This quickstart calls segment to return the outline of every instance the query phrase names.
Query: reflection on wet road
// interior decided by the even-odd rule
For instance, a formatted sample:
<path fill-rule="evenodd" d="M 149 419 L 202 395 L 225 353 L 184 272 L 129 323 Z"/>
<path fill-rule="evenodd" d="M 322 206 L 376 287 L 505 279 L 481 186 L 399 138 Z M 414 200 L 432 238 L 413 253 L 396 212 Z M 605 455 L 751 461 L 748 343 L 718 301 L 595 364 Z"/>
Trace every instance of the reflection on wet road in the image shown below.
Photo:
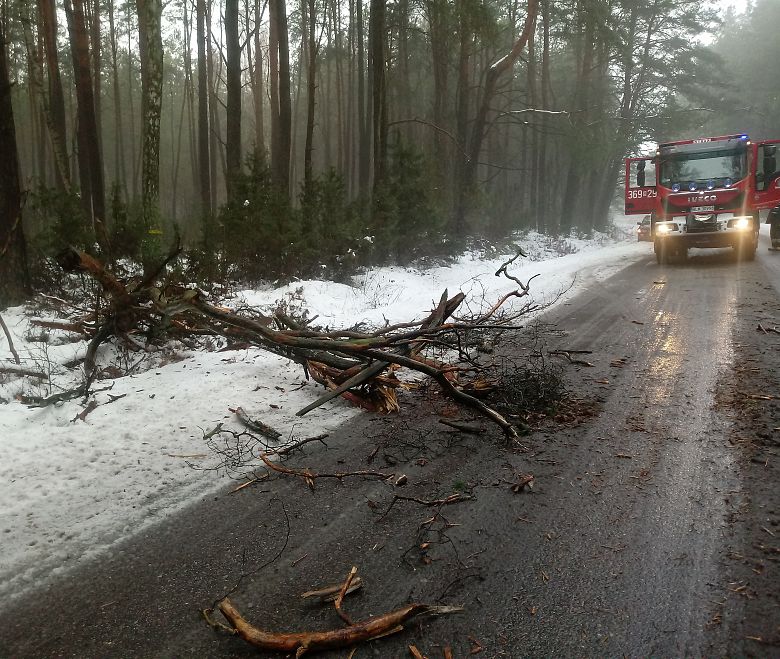
<path fill-rule="evenodd" d="M 561 343 L 571 349 L 587 349 L 610 367 L 589 377 L 592 382 L 610 382 L 597 389 L 605 404 L 598 421 L 578 437 L 573 462 L 581 461 L 582 483 L 575 479 L 555 521 L 556 528 L 580 528 L 581 536 L 566 543 L 565 551 L 539 556 L 539 565 L 557 572 L 563 582 L 556 593 L 543 593 L 546 623 L 564 618 L 572 622 L 569 630 L 556 629 L 556 640 L 530 639 L 530 654 L 583 652 L 587 655 L 674 656 L 710 653 L 714 636 L 707 630 L 721 581 L 719 561 L 727 528 L 727 494 L 739 488 L 728 443 L 729 423 L 714 409 L 718 376 L 733 362 L 732 335 L 742 276 L 757 276 L 761 263 L 736 263 L 731 252 L 705 252 L 693 256 L 685 266 L 659 266 L 649 259 L 625 270 L 598 290 L 577 300 L 557 321 L 566 334 Z M 572 618 L 572 611 L 596 612 L 594 617 Z"/>

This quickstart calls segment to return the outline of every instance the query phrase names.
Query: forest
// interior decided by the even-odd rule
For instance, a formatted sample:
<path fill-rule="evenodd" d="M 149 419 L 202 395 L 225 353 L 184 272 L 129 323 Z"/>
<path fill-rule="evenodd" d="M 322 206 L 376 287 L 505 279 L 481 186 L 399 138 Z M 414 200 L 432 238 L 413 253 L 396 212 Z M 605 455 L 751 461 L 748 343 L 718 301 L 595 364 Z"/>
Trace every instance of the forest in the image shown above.
<path fill-rule="evenodd" d="M 779 2 L 755 0 L 743 13 L 692 0 L 231 0 L 35 0 L 0 0 L 0 307 L 18 301 L 56 276 L 51 257 L 69 245 L 95 253 L 108 263 L 157 264 L 175 243 L 185 248 L 188 281 L 228 279 L 250 281 L 319 275 L 340 277 L 368 264 L 403 263 L 455 254 L 476 241 L 495 241 L 528 228 L 553 235 L 584 234 L 607 227 L 626 155 L 644 152 L 652 142 L 741 131 L 757 138 L 780 138 Z"/>

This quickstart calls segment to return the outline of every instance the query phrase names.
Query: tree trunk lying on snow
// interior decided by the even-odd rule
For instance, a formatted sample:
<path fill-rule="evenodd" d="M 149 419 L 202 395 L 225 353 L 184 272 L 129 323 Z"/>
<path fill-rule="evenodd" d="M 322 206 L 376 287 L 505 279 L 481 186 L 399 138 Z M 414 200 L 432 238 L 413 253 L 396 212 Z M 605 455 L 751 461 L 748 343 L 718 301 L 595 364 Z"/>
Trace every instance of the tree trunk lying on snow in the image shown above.
<path fill-rule="evenodd" d="M 469 384 L 466 377 L 479 377 L 479 367 L 472 361 L 467 368 L 435 362 L 420 354 L 426 347 L 449 348 L 462 357 L 469 336 L 481 331 L 502 331 L 519 328 L 513 322 L 522 314 L 537 308 L 529 302 L 519 311 L 499 317 L 497 312 L 508 299 L 528 296 L 530 281 L 524 283 L 506 273 L 506 268 L 516 257 L 504 264 L 496 275 L 504 275 L 518 285 L 517 289 L 505 295 L 484 314 L 464 320 L 450 320 L 464 299 L 463 292 L 449 298 L 445 289 L 437 306 L 424 321 L 395 324 L 370 333 L 341 330 L 326 332 L 315 331 L 280 312 L 271 317 L 236 312 L 208 303 L 200 291 L 179 286 L 154 286 L 150 277 L 132 287 L 115 278 L 98 260 L 83 252 L 70 249 L 58 256 L 58 263 L 67 271 L 85 272 L 99 283 L 110 302 L 91 340 L 85 361 L 86 381 L 91 383 L 96 371 L 95 358 L 98 346 L 112 336 L 137 344 L 129 335 L 145 329 L 150 336 L 178 338 L 206 333 L 253 345 L 294 360 L 318 381 L 330 389 L 326 394 L 297 413 L 303 415 L 339 395 L 345 395 L 365 407 L 379 411 L 391 411 L 398 408 L 394 390 L 400 383 L 389 370 L 399 367 L 415 370 L 434 379 L 446 395 L 497 423 L 508 437 L 516 437 L 515 427 L 499 413 L 462 389 Z"/>

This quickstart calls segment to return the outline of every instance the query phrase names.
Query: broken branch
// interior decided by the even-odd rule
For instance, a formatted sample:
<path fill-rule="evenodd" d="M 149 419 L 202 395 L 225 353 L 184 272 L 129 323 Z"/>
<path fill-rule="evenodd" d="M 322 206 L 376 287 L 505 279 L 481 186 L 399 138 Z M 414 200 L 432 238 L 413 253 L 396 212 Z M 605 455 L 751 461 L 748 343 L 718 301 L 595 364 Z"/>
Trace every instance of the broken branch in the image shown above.
<path fill-rule="evenodd" d="M 20 364 L 21 362 L 18 354 L 15 349 L 11 335 L 9 330 L 3 319 L 0 313 L 0 324 L 7 339 L 9 345 L 9 349 L 13 357 L 16 364 Z"/>
<path fill-rule="evenodd" d="M 243 617 L 230 600 L 226 598 L 219 602 L 218 607 L 236 633 L 249 644 L 261 649 L 291 652 L 295 651 L 297 658 L 311 650 L 335 649 L 348 647 L 386 635 L 402 628 L 402 624 L 414 617 L 424 615 L 442 615 L 463 611 L 462 607 L 444 606 L 436 606 L 421 604 L 412 604 L 382 615 L 371 617 L 346 628 L 321 632 L 276 633 L 263 630 L 252 625 Z"/>
<path fill-rule="evenodd" d="M 323 602 L 334 601 L 339 595 L 342 589 L 343 584 L 336 584 L 320 589 L 306 592 L 301 595 L 301 598 L 307 598 L 318 597 Z M 358 576 L 354 576 L 349 585 L 344 593 L 345 596 L 363 587 L 363 580 Z"/>
<path fill-rule="evenodd" d="M 307 469 L 301 470 L 296 470 L 285 467 L 271 461 L 268 456 L 274 453 L 259 453 L 260 459 L 272 470 L 287 475 L 296 476 L 302 478 L 312 490 L 317 478 L 335 478 L 341 480 L 344 478 L 353 476 L 372 477 L 376 477 L 385 480 L 392 477 L 394 475 L 371 470 L 362 470 L 351 472 L 321 473 L 316 473 Z"/>
<path fill-rule="evenodd" d="M 0 366 L 0 373 L 4 373 L 14 375 L 26 376 L 41 379 L 47 379 L 48 375 L 45 373 L 23 368 L 18 368 L 10 366 Z"/>
<path fill-rule="evenodd" d="M 349 588 L 350 585 L 357 572 L 357 567 L 353 566 L 350 571 L 334 601 L 334 606 L 337 613 L 342 620 L 349 626 L 354 626 L 354 623 L 348 615 L 342 610 L 341 605 L 344 597 Z"/>
<path fill-rule="evenodd" d="M 250 430 L 257 432 L 263 436 L 270 440 L 275 441 L 281 438 L 282 434 L 259 420 L 250 418 L 242 408 L 239 407 L 234 409 L 230 408 L 230 411 L 234 412 L 241 423 Z"/>

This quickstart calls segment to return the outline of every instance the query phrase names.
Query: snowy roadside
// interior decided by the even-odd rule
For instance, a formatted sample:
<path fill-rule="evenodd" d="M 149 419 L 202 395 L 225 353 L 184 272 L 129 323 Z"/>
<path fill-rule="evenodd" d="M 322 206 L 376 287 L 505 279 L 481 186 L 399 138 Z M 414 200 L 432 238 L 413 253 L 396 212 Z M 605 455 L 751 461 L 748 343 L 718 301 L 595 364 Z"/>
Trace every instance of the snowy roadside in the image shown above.
<path fill-rule="evenodd" d="M 18 394 L 39 393 L 34 379 L 0 379 L 0 548 L 0 596 L 6 600 L 98 553 L 197 499 L 212 494 L 228 482 L 222 473 L 194 470 L 190 464 L 216 465 L 203 442 L 203 434 L 219 423 L 235 424 L 229 408 L 239 407 L 293 439 L 331 431 L 359 412 L 338 399 L 300 419 L 294 413 L 315 399 L 322 389 L 304 379 L 302 369 L 290 361 L 255 349 L 227 352 L 174 353 L 125 377 L 98 381 L 95 388 L 113 387 L 94 396 L 98 406 L 82 420 L 76 417 L 83 409 L 78 400 L 32 409 L 15 399 Z M 235 303 L 273 307 L 280 298 L 309 310 L 318 325 L 340 326 L 404 321 L 424 316 L 445 289 L 465 291 L 472 305 L 490 303 L 513 288 L 510 282 L 493 274 L 508 255 L 487 259 L 467 254 L 451 266 L 427 269 L 381 268 L 357 278 L 353 286 L 319 281 L 303 281 L 278 289 L 243 291 Z M 579 250 L 556 258 L 552 255 L 558 247 L 536 234 L 520 243 L 532 258 L 511 271 L 523 280 L 537 274 L 531 288 L 535 301 L 565 300 L 585 286 L 608 277 L 647 254 L 649 246 L 630 240 L 619 242 L 568 240 L 564 251 Z M 24 307 L 2 311 L 18 351 L 28 368 L 52 367 L 53 392 L 74 386 L 79 371 L 61 367 L 86 350 L 85 342 L 69 343 L 52 330 L 47 344 L 29 340 L 41 331 L 29 327 Z M 107 361 L 113 356 L 107 347 L 98 360 Z M 0 345 L 6 354 L 5 338 L 0 336 Z"/>

